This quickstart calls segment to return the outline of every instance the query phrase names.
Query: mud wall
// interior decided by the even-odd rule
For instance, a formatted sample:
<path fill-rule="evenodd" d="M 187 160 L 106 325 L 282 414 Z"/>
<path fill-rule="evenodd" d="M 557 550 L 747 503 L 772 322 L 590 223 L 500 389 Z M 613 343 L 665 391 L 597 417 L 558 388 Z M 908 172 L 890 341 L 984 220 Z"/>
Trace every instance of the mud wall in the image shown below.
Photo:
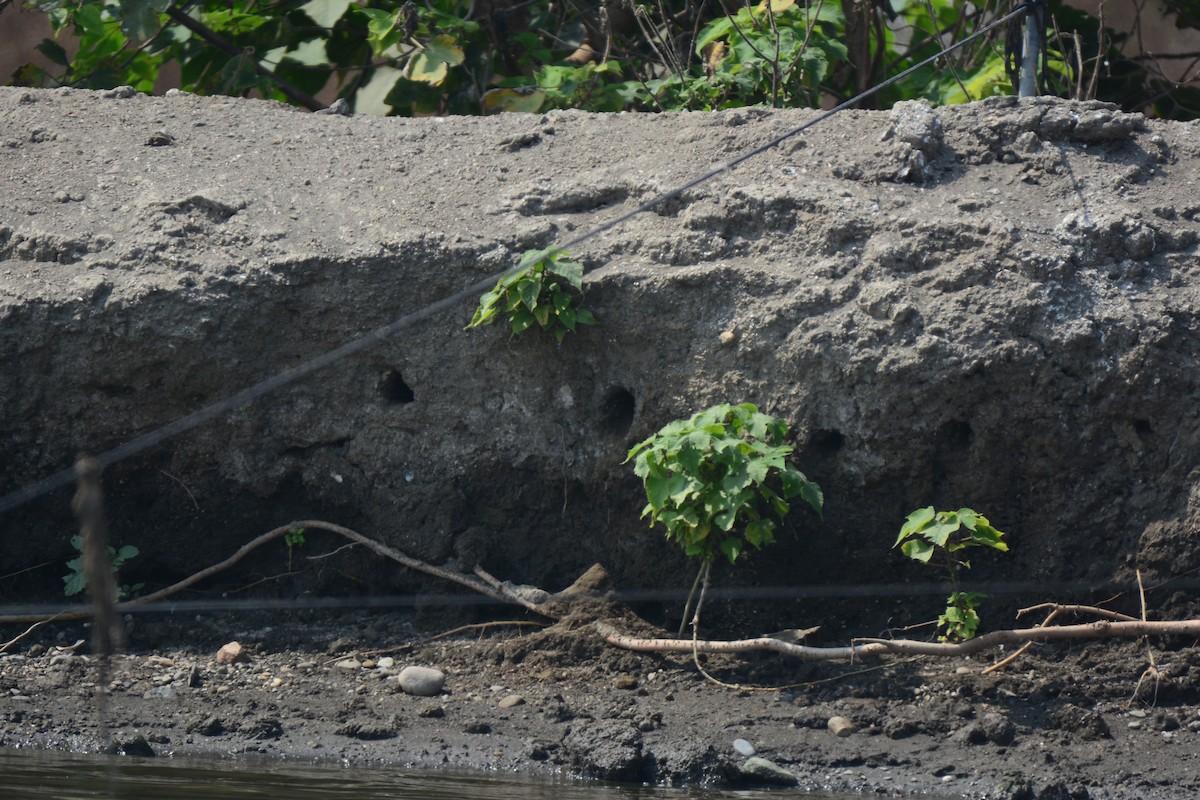
<path fill-rule="evenodd" d="M 498 575 L 557 588 L 598 559 L 629 589 L 687 585 L 683 560 L 640 521 L 641 487 L 623 461 L 627 448 L 668 421 L 718 401 L 750 401 L 790 422 L 801 468 L 826 489 L 826 522 L 796 513 L 775 550 L 722 581 L 781 587 L 928 579 L 889 549 L 905 513 L 924 505 L 977 507 L 1013 538 L 1010 557 L 977 560 L 979 580 L 1107 581 L 1139 563 L 1166 576 L 1198 566 L 1198 383 L 1198 140 L 1194 125 L 1149 121 L 1097 104 L 1002 99 L 936 111 L 910 104 L 891 112 L 850 112 L 584 245 L 574 255 L 590 267 L 586 300 L 601 322 L 562 344 L 494 329 L 464 331 L 470 304 L 427 320 L 302 382 L 110 469 L 106 477 L 114 538 L 143 549 L 128 578 L 163 584 L 223 558 L 251 536 L 295 518 L 317 516 L 350 525 L 436 563 L 487 566 Z M 68 465 L 79 451 L 100 452 L 424 306 L 509 265 L 523 252 L 584 231 L 810 118 L 812 111 L 600 116 L 581 113 L 411 120 L 310 115 L 264 102 L 192 97 L 0 89 L 0 481 L 4 493 Z M 70 555 L 69 489 L 0 518 L 0 575 Z M 407 591 L 415 580 L 354 552 L 304 578 L 312 592 Z M 7 578 L 6 597 L 56 594 L 62 570 L 55 565 Z M 252 558 L 228 586 L 281 570 L 279 553 Z"/>

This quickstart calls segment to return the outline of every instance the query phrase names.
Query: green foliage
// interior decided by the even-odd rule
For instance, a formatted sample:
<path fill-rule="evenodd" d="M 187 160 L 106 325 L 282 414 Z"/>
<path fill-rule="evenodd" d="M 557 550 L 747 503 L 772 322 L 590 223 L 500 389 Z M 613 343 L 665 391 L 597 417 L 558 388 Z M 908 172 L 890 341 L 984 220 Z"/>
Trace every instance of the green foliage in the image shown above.
<path fill-rule="evenodd" d="M 284 534 L 284 541 L 288 549 L 288 572 L 293 572 L 293 552 L 295 548 L 305 545 L 305 529 L 301 527 L 297 527 L 291 529 Z"/>
<path fill-rule="evenodd" d="M 578 325 L 594 325 L 596 320 L 592 312 L 578 305 L 582 294 L 583 265 L 567 258 L 564 251 L 552 248 L 544 251 L 528 250 L 521 259 L 530 266 L 502 278 L 494 289 L 481 296 L 478 307 L 467 328 L 489 325 L 502 316 L 508 320 L 514 336 L 534 326 L 551 331 L 560 345 L 568 332 L 575 332 Z"/>
<path fill-rule="evenodd" d="M 895 543 L 907 557 L 923 563 L 929 563 L 936 555 L 942 565 L 953 573 L 960 567 L 969 568 L 970 564 L 955 554 L 977 547 L 987 547 L 1006 552 L 1009 548 L 1003 540 L 1005 534 L 992 527 L 987 518 L 968 508 L 951 511 L 937 512 L 930 506 L 910 513 Z"/>
<path fill-rule="evenodd" d="M 786 443 L 787 423 L 760 412 L 752 403 L 737 405 L 719 404 L 684 420 L 673 421 L 629 451 L 626 463 L 633 459 L 635 474 L 643 480 L 648 502 L 641 516 L 665 526 L 667 539 L 681 544 L 686 554 L 710 563 L 719 551 L 733 564 L 748 545 L 758 549 L 773 542 L 776 525 L 792 510 L 789 501 L 798 496 L 821 515 L 824 499 L 820 488 L 785 460 L 794 448 Z"/>
<path fill-rule="evenodd" d="M 992 526 L 987 518 L 968 508 L 951 511 L 938 512 L 931 506 L 910 513 L 894 544 L 908 557 L 916 561 L 941 567 L 956 585 L 960 570 L 970 568 L 970 563 L 963 558 L 966 551 L 983 547 L 1005 552 L 1009 549 L 1004 539 L 1005 534 Z M 984 595 L 979 593 L 953 591 L 947 599 L 947 607 L 936 623 L 946 632 L 939 637 L 944 641 L 950 639 L 962 641 L 974 637 L 980 621 L 977 609 Z"/>
<path fill-rule="evenodd" d="M 83 556 L 84 544 L 81 535 L 75 535 L 70 539 L 71 544 L 81 554 L 66 563 L 69 573 L 63 577 L 65 596 L 74 596 L 84 591 L 87 587 L 87 582 Z M 139 554 L 139 549 L 131 545 L 126 545 L 117 550 L 111 546 L 107 548 L 114 575 L 127 562 Z M 117 600 L 126 599 L 142 589 L 144 584 L 138 583 L 131 585 L 123 585 L 118 588 Z"/>
<path fill-rule="evenodd" d="M 359 113 L 411 115 L 508 111 L 536 112 L 565 107 L 596 111 L 712 109 L 758 104 L 793 106 L 840 101 L 938 52 L 946 42 L 962 40 L 1011 8 L 1010 0 L 890 0 L 898 16 L 892 21 L 873 3 L 791 0 L 722 5 L 689 0 L 617 6 L 601 16 L 592 4 L 560 4 L 545 0 L 479 5 L 468 0 L 374 3 L 345 0 L 279 0 L 268 5 L 244 0 L 26 0 L 47 16 L 56 34 L 73 32 L 81 46 L 72 54 L 56 40 L 45 40 L 38 49 L 53 65 L 46 69 L 26 65 L 15 76 L 24 85 L 108 88 L 123 84 L 152 93 L 165 66 L 177 64 L 183 90 L 206 94 L 255 94 L 277 100 L 317 105 L 311 97 L 331 87 Z M 1152 101 L 1162 111 L 1190 117 L 1193 90 L 1173 86 L 1150 61 L 1131 61 L 1120 54 L 1116 37 L 1103 34 L 1096 19 L 1054 0 L 1049 9 L 1063 36 L 1050 38 L 1050 64 L 1062 93 L 1105 98 L 1137 109 Z M 1010 91 L 1002 61 L 1003 30 L 998 29 L 886 89 L 875 102 L 884 108 L 901 99 L 926 98 L 935 103 L 959 102 Z M 1197 25 L 1193 0 L 1169 0 L 1180 25 Z"/>
<path fill-rule="evenodd" d="M 943 641 L 951 640 L 958 641 L 965 641 L 975 637 L 980 621 L 977 609 L 985 594 L 974 592 L 956 592 L 951 593 L 947 599 L 947 606 L 943 614 L 938 617 L 937 626 L 945 630 L 945 634 L 939 638 Z"/>

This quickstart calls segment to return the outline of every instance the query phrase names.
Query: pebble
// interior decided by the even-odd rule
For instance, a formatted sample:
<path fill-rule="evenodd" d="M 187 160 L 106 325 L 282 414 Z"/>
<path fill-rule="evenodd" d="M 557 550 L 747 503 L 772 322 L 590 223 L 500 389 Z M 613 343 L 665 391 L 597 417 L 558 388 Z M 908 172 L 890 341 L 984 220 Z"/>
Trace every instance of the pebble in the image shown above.
<path fill-rule="evenodd" d="M 634 675 L 623 674 L 617 676 L 613 682 L 614 687 L 618 689 L 627 690 L 637 689 L 638 685 L 638 680 Z"/>
<path fill-rule="evenodd" d="M 340 669 L 349 670 L 356 670 L 361 669 L 364 665 L 363 663 L 354 658 L 348 658 L 337 662 L 335 666 Z"/>
<path fill-rule="evenodd" d="M 849 719 L 839 716 L 834 716 L 829 719 L 827 723 L 827 727 L 833 734 L 839 738 L 844 738 L 850 736 L 854 731 L 854 725 Z"/>
<path fill-rule="evenodd" d="M 795 775 L 769 760 L 761 757 L 756 756 L 747 759 L 739 768 L 741 774 L 746 780 L 762 783 L 786 786 L 793 786 L 797 784 L 798 780 Z"/>
<path fill-rule="evenodd" d="M 404 667 L 398 677 L 399 685 L 404 692 L 411 695 L 425 697 L 434 696 L 440 693 L 444 685 L 445 675 L 439 670 L 430 667 L 414 666 Z"/>
<path fill-rule="evenodd" d="M 365 669 L 374 669 L 377 665 L 376 661 L 368 658 L 361 662 L 361 667 Z"/>
<path fill-rule="evenodd" d="M 385 656 L 378 660 L 377 665 L 379 669 L 385 669 L 385 670 L 394 668 L 395 664 L 395 659 L 389 656 Z"/>
<path fill-rule="evenodd" d="M 225 665 L 250 661 L 249 656 L 244 647 L 238 641 L 231 641 L 220 648 L 215 657 L 218 664 Z"/>
<path fill-rule="evenodd" d="M 727 346 L 733 344 L 736 340 L 736 334 L 732 331 L 727 330 L 720 333 L 719 338 L 720 343 Z"/>
<path fill-rule="evenodd" d="M 748 757 L 755 756 L 757 752 L 754 746 L 748 741 L 741 738 L 736 738 L 732 743 L 734 750 L 743 756 Z"/>
<path fill-rule="evenodd" d="M 511 694 L 506 696 L 499 701 L 498 706 L 501 709 L 508 709 L 523 705 L 526 701 L 522 696 L 515 694 Z"/>

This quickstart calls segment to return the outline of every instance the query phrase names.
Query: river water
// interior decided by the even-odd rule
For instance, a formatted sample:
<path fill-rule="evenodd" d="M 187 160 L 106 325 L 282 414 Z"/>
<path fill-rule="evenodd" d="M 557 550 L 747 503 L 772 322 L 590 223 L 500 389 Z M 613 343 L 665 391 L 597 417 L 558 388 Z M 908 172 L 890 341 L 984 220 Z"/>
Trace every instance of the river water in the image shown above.
<path fill-rule="evenodd" d="M 399 769 L 352 767 L 266 762 L 193 759 L 139 759 L 0 749 L 0 799 L 13 800 L 228 800 L 280 798 L 291 800 L 541 800 L 776 800 L 784 797 L 811 800 L 850 800 L 844 796 L 783 791 L 725 791 L 596 784 L 438 771 L 418 772 Z"/>

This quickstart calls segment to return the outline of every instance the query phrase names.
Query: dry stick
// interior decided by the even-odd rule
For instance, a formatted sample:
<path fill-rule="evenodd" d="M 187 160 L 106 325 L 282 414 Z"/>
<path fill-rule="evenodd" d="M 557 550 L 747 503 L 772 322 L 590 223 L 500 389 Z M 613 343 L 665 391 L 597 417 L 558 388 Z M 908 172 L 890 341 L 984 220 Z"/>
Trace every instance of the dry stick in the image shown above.
<path fill-rule="evenodd" d="M 1017 613 L 1018 618 L 1025 613 L 1050 607 L 1051 612 L 1038 627 L 1047 627 L 1060 613 L 1091 613 L 1111 620 L 1122 621 L 1137 621 L 1134 617 L 1093 606 L 1045 603 L 1021 609 Z M 981 674 L 989 674 L 1002 668 L 1014 662 L 1023 654 L 1033 647 L 1034 642 L 1027 642 L 1009 656 L 983 670 Z"/>
<path fill-rule="evenodd" d="M 1158 688 L 1162 678 L 1162 674 L 1157 668 L 1153 650 L 1147 641 L 1147 652 L 1150 664 L 1142 673 L 1135 688 L 1134 692 L 1127 705 L 1131 705 L 1138 696 L 1144 681 L 1149 677 L 1154 680 L 1154 695 L 1150 707 L 1156 706 Z M 1147 610 L 1145 592 L 1140 569 L 1136 569 L 1135 574 L 1138 582 L 1141 611 L 1141 618 L 1144 623 L 1147 619 Z"/>
<path fill-rule="evenodd" d="M 1121 638 L 1160 635 L 1188 635 L 1200 637 L 1200 619 L 1179 621 L 1140 621 L 1120 622 L 1100 621 L 1077 625 L 995 631 L 961 643 L 936 643 L 911 640 L 858 639 L 848 647 L 816 647 L 799 645 L 768 637 L 729 641 L 699 641 L 695 643 L 687 639 L 651 639 L 626 636 L 607 623 L 596 622 L 592 625 L 609 643 L 622 648 L 642 652 L 691 652 L 694 646 L 700 653 L 736 653 L 766 651 L 801 659 L 818 660 L 852 659 L 870 655 L 898 654 L 902 655 L 963 656 L 972 654 L 1003 644 L 1018 644 L 1030 641 L 1050 641 L 1098 638 Z"/>
<path fill-rule="evenodd" d="M 484 593 L 512 603 L 518 604 L 535 613 L 552 618 L 556 618 L 539 605 L 531 601 L 514 591 L 510 587 L 493 576 L 485 570 L 480 565 L 476 565 L 473 572 L 489 584 L 489 590 Z"/>
<path fill-rule="evenodd" d="M 535 627 L 542 628 L 547 627 L 550 623 L 528 620 L 509 620 L 505 621 L 495 621 L 463 625 L 431 636 L 413 646 L 426 644 L 456 635 L 467 631 L 482 630 L 505 627 Z"/>
<path fill-rule="evenodd" d="M 12 639 L 0 645 L 0 653 L 6 652 L 11 647 L 27 636 L 33 631 L 39 627 L 58 618 L 58 614 L 54 616 L 34 623 L 23 632 Z"/>

